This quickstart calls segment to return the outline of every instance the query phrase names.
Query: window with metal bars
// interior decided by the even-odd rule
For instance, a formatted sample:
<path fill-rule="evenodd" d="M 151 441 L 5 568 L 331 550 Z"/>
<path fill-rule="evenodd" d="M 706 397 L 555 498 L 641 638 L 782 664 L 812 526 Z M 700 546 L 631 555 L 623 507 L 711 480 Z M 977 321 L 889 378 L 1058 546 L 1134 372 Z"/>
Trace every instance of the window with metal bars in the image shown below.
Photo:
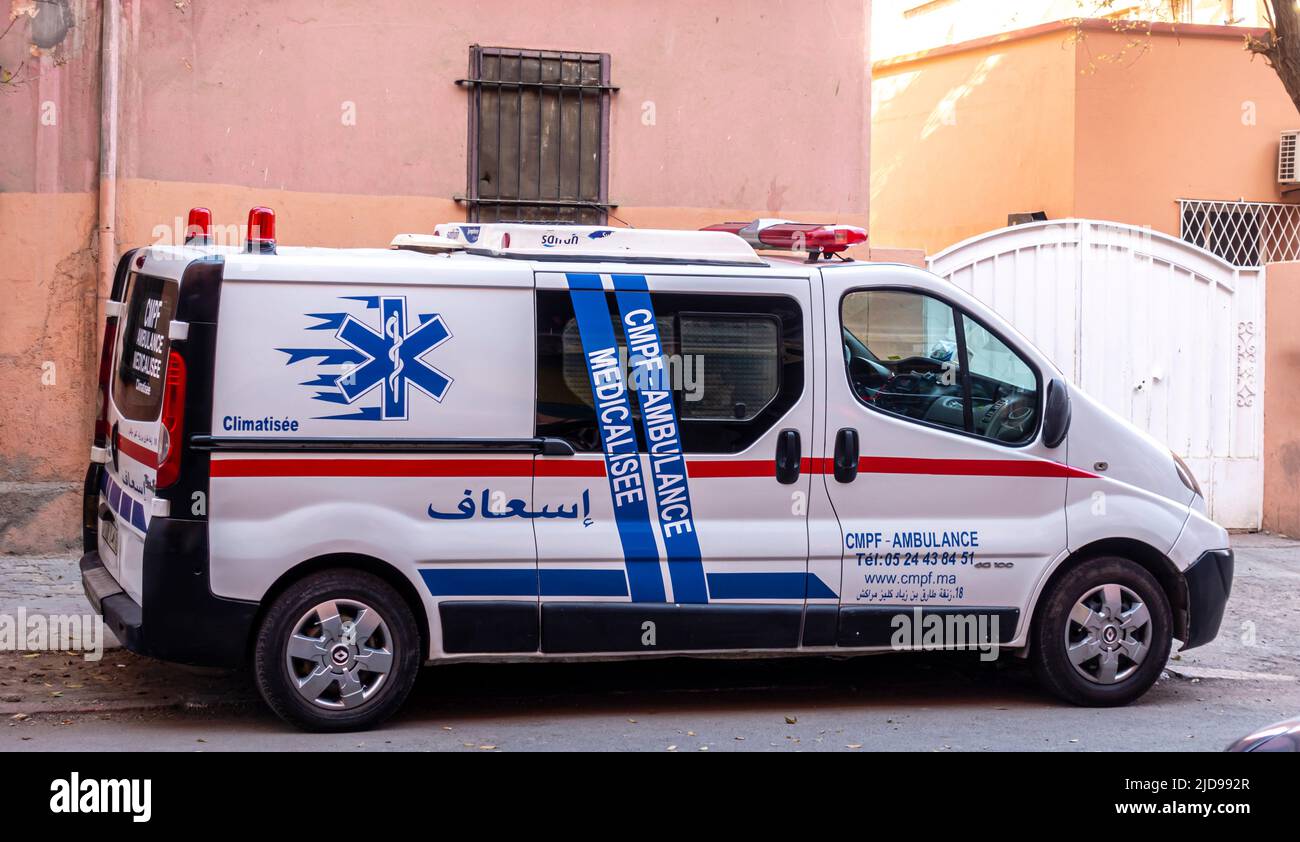
<path fill-rule="evenodd" d="M 470 50 L 469 77 L 456 82 L 470 90 L 468 193 L 457 200 L 467 204 L 471 222 L 557 222 L 604 225 L 609 208 L 608 179 L 609 96 L 618 89 L 610 84 L 610 58 L 605 54 L 508 49 L 474 45 Z"/>
<path fill-rule="evenodd" d="M 1235 266 L 1256 267 L 1270 262 L 1300 259 L 1300 204 L 1180 199 L 1180 235 L 1182 239 L 1209 251 Z"/>

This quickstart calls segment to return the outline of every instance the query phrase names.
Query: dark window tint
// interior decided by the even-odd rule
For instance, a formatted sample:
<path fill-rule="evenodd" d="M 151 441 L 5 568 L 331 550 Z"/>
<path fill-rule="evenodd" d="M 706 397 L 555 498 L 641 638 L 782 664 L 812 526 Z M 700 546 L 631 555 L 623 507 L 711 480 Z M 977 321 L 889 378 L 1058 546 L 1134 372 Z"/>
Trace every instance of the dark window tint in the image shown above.
<path fill-rule="evenodd" d="M 470 88 L 470 177 L 468 202 L 471 221 L 513 221 L 605 224 L 607 205 L 609 82 L 609 56 L 600 54 L 509 49 L 473 46 L 470 55 L 470 78 L 461 81 Z"/>
<path fill-rule="evenodd" d="M 770 296 L 653 293 L 651 298 L 665 354 L 668 383 L 671 387 L 686 453 L 735 453 L 758 441 L 796 402 L 804 390 L 802 312 L 796 300 Z M 581 341 L 569 293 L 560 291 L 538 291 L 538 381 L 537 433 L 541 436 L 564 438 L 583 451 L 598 451 L 600 446 L 593 401 Z M 619 346 L 624 383 L 629 383 L 626 348 L 615 299 L 606 296 Z M 628 396 L 637 420 L 637 437 L 643 451 L 645 444 L 635 393 Z"/>
<path fill-rule="evenodd" d="M 177 286 L 175 282 L 134 273 L 128 280 L 125 302 L 127 307 L 126 319 L 119 343 L 120 350 L 113 385 L 113 399 L 120 413 L 129 420 L 152 421 L 158 419 L 161 408 L 169 345 L 168 334 L 177 299 Z"/>
<path fill-rule="evenodd" d="M 974 434 L 1011 445 L 1030 441 L 1037 429 L 1040 388 L 1035 370 L 999 338 L 974 319 L 938 299 L 918 293 L 893 290 L 874 290 L 849 293 L 842 301 L 841 314 L 845 360 L 849 381 L 857 397 L 869 407 L 924 423 Z"/>
<path fill-rule="evenodd" d="M 957 330 L 953 309 L 940 300 L 912 293 L 896 291 L 868 291 L 851 293 L 843 301 L 841 314 L 849 378 L 858 397 L 868 405 L 894 414 L 960 430 L 966 430 L 963 385 L 959 377 Z"/>
<path fill-rule="evenodd" d="M 685 394 L 682 414 L 685 419 L 749 421 L 754 418 L 777 396 L 780 380 L 780 321 L 772 316 L 684 313 L 679 316 L 681 350 L 685 360 L 694 362 L 696 390 Z"/>

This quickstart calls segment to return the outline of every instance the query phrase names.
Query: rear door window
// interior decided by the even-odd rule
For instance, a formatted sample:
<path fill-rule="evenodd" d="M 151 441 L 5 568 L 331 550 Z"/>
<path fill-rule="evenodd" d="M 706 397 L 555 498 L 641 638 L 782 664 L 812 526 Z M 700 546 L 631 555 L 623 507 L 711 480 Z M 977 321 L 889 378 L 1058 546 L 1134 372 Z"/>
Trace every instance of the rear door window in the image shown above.
<path fill-rule="evenodd" d="M 147 275 L 133 274 L 129 278 L 126 293 L 127 314 L 119 345 L 121 349 L 113 381 L 113 401 L 124 418 L 136 421 L 155 421 L 160 415 L 169 346 L 168 332 L 177 301 L 178 285 L 173 281 Z"/>
<path fill-rule="evenodd" d="M 657 327 L 666 357 L 668 383 L 680 422 L 683 450 L 688 453 L 737 453 L 758 441 L 798 400 L 803 390 L 803 357 L 802 311 L 797 300 L 783 296 L 651 292 Z M 579 331 L 569 293 L 545 290 L 537 292 L 538 339 L 537 364 L 537 435 L 567 439 L 578 451 L 593 452 L 601 449 L 597 419 Z M 626 336 L 616 314 L 610 317 L 624 372 L 623 379 L 634 390 L 627 368 Z M 638 401 L 631 400 L 635 431 L 641 452 L 647 452 Z M 611 295 L 608 306 L 617 314 L 617 305 Z"/>

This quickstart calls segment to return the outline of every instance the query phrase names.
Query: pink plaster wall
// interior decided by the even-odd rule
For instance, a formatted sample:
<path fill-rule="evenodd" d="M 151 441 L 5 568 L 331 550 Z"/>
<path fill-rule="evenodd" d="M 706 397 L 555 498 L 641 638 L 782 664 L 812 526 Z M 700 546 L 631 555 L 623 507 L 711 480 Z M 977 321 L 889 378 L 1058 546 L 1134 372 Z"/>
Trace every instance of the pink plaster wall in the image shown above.
<path fill-rule="evenodd" d="M 469 45 L 610 53 L 615 94 L 611 100 L 609 193 L 619 217 L 639 226 L 688 227 L 767 214 L 867 225 L 869 197 L 870 3 L 863 0 L 723 0 L 476 2 L 441 0 L 282 0 L 273 3 L 242 0 L 123 0 L 117 251 L 156 240 L 155 225 L 171 226 L 194 203 L 211 206 L 219 224 L 239 224 L 254 203 L 278 208 L 281 241 L 317 245 L 385 245 L 395 232 L 424 230 L 465 213 L 451 198 L 466 191 L 467 92 L 453 83 L 466 75 Z M 98 0 L 69 0 L 75 23 L 64 43 L 44 57 L 31 58 L 23 20 L 0 45 L 0 67 L 25 65 L 32 84 L 0 95 L 0 296 L 5 326 L 0 339 L 0 473 L 0 552 L 66 550 L 78 543 L 78 487 L 90 444 L 98 351 L 96 295 L 100 8 Z M 343 125 L 345 102 L 355 106 L 356 126 Z M 49 102 L 58 116 L 51 126 L 39 121 Z M 57 367 L 54 383 L 41 381 L 47 362 Z"/>
<path fill-rule="evenodd" d="M 541 2 L 396 0 L 385 2 L 196 3 L 181 12 L 168 2 L 133 5 L 128 30 L 129 52 L 122 176 L 127 178 L 231 184 L 296 191 L 449 197 L 466 190 L 466 91 L 453 83 L 466 75 L 470 44 L 610 53 L 615 93 L 611 119 L 611 198 L 622 206 L 804 208 L 863 213 L 867 204 L 869 87 L 867 73 L 868 3 L 843 0 L 799 2 Z M 345 126 L 340 119 L 345 101 L 356 104 L 357 126 Z M 642 122 L 653 107 L 653 126 Z"/>

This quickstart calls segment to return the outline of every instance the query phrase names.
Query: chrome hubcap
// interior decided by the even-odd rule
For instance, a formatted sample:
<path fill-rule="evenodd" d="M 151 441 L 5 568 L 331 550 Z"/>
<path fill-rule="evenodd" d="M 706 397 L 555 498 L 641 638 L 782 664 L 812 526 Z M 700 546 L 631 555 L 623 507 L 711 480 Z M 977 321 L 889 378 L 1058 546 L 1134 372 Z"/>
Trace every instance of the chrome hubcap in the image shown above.
<path fill-rule="evenodd" d="M 1089 681 L 1100 684 L 1114 684 L 1127 678 L 1137 670 L 1149 652 L 1151 643 L 1151 619 L 1147 607 L 1133 591 L 1119 584 L 1104 584 L 1090 591 L 1077 601 L 1070 613 L 1065 632 L 1066 651 L 1070 661 L 1076 671 Z"/>
<path fill-rule="evenodd" d="M 385 621 L 373 608 L 354 600 L 329 600 L 312 607 L 298 621 L 286 647 L 285 662 L 291 681 L 301 696 L 316 706 L 332 710 L 353 708 L 373 697 L 383 685 L 393 665 L 392 639 Z"/>

